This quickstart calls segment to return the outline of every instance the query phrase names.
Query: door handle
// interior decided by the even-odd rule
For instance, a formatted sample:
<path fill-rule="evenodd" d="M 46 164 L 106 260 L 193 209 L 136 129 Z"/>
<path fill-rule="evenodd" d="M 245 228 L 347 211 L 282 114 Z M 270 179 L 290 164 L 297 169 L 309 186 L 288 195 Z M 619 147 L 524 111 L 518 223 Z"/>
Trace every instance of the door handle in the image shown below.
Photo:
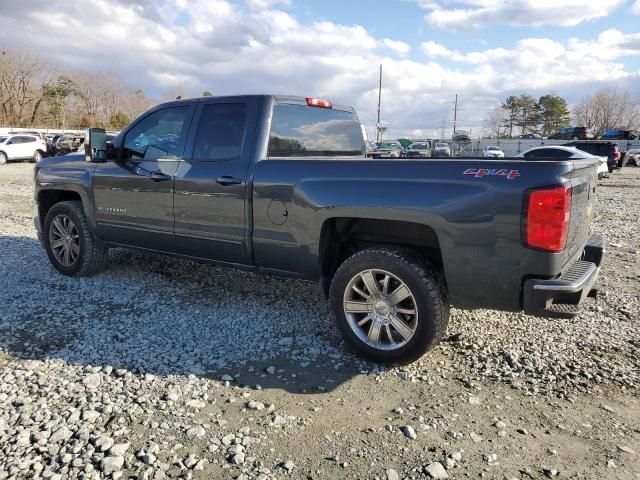
<path fill-rule="evenodd" d="M 237 185 L 242 183 L 241 179 L 230 176 L 221 176 L 216 179 L 217 183 L 224 186 Z"/>
<path fill-rule="evenodd" d="M 156 182 L 165 181 L 169 181 L 172 177 L 163 173 L 159 172 L 153 172 L 147 176 L 147 177 Z"/>

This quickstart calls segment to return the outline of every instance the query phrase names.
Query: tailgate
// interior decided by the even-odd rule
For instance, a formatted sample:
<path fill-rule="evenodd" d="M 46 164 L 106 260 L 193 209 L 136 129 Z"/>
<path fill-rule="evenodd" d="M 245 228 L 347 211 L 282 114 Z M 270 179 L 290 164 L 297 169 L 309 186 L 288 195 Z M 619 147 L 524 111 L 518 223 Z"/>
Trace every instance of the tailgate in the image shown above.
<path fill-rule="evenodd" d="M 570 176 L 572 188 L 572 199 L 569 229 L 565 253 L 564 264 L 565 264 L 580 254 L 588 240 L 591 221 L 593 216 L 593 204 L 595 197 L 595 189 L 597 181 L 597 167 L 601 159 L 582 159 L 573 161 L 574 169 Z"/>

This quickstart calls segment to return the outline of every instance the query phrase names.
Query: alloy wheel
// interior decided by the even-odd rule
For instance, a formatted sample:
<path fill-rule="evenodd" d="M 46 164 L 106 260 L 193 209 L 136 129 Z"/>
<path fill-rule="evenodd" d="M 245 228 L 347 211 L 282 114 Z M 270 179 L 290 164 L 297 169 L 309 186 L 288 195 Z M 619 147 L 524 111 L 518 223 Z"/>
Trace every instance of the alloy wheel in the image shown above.
<path fill-rule="evenodd" d="M 79 234 L 76 225 L 68 216 L 60 214 L 53 218 L 49 231 L 49 241 L 52 253 L 58 262 L 65 267 L 69 267 L 75 264 L 79 257 L 80 253 L 80 243 Z"/>
<path fill-rule="evenodd" d="M 375 269 L 368 269 L 357 274 L 351 279 L 346 288 L 343 299 L 343 307 L 345 316 L 351 329 L 358 338 L 369 346 L 381 350 L 396 350 L 407 344 L 415 334 L 418 324 L 418 308 L 414 295 L 406 284 L 394 274 L 383 270 Z"/>

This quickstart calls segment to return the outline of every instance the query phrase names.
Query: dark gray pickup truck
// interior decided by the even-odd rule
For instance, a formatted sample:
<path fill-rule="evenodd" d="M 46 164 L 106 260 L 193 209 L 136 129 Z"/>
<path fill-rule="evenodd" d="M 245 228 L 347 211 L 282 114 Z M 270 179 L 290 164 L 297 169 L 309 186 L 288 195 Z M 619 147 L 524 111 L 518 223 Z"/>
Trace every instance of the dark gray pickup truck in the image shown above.
<path fill-rule="evenodd" d="M 526 159 L 369 159 L 364 157 L 365 137 L 354 109 L 313 98 L 253 95 L 182 100 L 159 105 L 138 118 L 109 144 L 102 129 L 88 129 L 85 142 L 86 154 L 43 159 L 35 168 L 35 227 L 54 267 L 65 275 L 78 276 L 96 273 L 106 262 L 108 247 L 129 247 L 205 261 L 221 265 L 321 282 L 345 341 L 366 357 L 380 362 L 411 362 L 438 343 L 447 328 L 450 305 L 464 309 L 483 308 L 519 311 L 538 316 L 571 317 L 579 313 L 584 299 L 595 294 L 593 286 L 603 259 L 604 243 L 599 235 L 588 236 L 596 181 L 596 163 L 592 160 Z"/>

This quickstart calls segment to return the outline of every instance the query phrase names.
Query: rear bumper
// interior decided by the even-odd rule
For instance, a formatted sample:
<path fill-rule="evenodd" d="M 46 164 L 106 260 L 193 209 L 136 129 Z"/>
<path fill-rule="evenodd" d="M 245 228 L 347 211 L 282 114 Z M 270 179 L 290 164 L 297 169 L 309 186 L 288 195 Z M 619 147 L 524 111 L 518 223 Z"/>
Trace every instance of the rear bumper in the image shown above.
<path fill-rule="evenodd" d="M 524 281 L 523 296 L 523 308 L 525 313 L 537 316 L 563 318 L 572 318 L 578 315 L 582 310 L 582 303 L 588 296 L 595 296 L 596 292 L 593 288 L 602 264 L 605 252 L 605 242 L 601 235 L 595 234 L 590 237 L 584 250 L 582 257 L 571 264 L 568 269 L 557 278 L 548 280 L 532 279 Z"/>

